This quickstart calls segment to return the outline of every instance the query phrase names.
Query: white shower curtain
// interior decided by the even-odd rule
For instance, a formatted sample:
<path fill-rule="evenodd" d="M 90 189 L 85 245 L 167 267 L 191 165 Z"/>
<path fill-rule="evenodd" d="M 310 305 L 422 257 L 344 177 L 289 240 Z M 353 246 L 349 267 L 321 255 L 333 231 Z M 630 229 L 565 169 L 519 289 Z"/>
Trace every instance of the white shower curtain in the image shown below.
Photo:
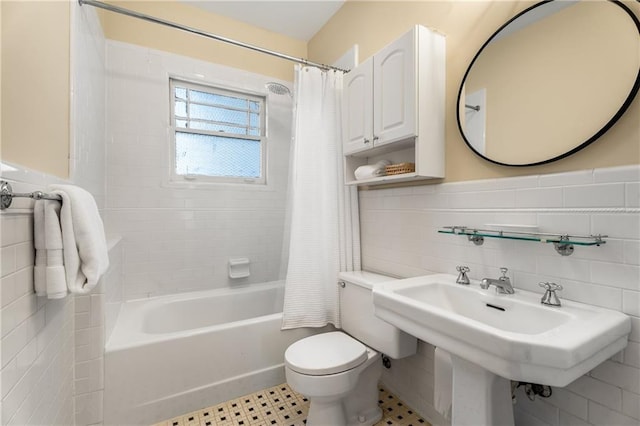
<path fill-rule="evenodd" d="M 294 134 L 289 189 L 290 231 L 288 264 L 285 282 L 285 293 L 282 328 L 321 327 L 330 323 L 340 327 L 337 273 L 341 271 L 360 270 L 360 253 L 357 199 L 357 189 L 344 187 L 341 136 L 341 102 L 343 73 L 335 71 L 323 71 L 317 68 L 296 66 Z"/>

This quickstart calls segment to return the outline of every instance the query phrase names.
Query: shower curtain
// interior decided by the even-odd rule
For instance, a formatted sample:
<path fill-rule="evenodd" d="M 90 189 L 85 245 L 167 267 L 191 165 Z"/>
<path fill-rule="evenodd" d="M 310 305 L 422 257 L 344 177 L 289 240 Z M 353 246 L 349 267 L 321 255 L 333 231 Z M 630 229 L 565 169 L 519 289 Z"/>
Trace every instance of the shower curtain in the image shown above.
<path fill-rule="evenodd" d="M 295 103 L 293 138 L 289 193 L 289 256 L 285 284 L 285 294 L 282 328 L 319 327 L 329 324 L 340 326 L 337 272 L 360 270 L 360 255 L 357 188 L 344 186 L 341 133 L 341 102 L 343 73 L 335 71 L 323 71 L 317 68 L 297 66 L 295 80 Z"/>

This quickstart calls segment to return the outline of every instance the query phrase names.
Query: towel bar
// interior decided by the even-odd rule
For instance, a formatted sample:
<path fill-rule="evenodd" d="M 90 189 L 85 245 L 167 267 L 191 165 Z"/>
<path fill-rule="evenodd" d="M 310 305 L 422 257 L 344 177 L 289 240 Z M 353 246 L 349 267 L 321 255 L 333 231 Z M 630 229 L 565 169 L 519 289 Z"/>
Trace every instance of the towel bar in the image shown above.
<path fill-rule="evenodd" d="M 25 198 L 31 198 L 35 200 L 40 200 L 42 199 L 47 200 L 62 201 L 61 195 L 55 194 L 50 194 L 39 191 L 35 191 L 30 193 L 14 193 L 11 186 L 8 182 L 4 181 L 0 181 L 0 209 L 3 210 L 11 206 L 12 200 L 14 197 Z"/>

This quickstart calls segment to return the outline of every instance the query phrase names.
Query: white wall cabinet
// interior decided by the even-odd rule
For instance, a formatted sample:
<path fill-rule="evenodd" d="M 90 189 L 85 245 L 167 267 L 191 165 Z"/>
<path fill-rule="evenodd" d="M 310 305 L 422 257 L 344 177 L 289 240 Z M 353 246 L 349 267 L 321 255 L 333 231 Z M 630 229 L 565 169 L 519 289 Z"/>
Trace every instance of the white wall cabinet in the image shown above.
<path fill-rule="evenodd" d="M 345 157 L 345 178 L 347 184 L 368 184 L 415 179 L 438 178 L 444 177 L 444 135 L 445 37 L 422 26 L 416 27 L 359 65 L 346 75 L 344 85 L 343 122 L 343 149 Z M 356 181 L 354 175 L 355 169 L 362 165 L 374 163 L 386 158 L 394 163 L 411 162 L 417 164 L 415 173 L 379 177 Z"/>

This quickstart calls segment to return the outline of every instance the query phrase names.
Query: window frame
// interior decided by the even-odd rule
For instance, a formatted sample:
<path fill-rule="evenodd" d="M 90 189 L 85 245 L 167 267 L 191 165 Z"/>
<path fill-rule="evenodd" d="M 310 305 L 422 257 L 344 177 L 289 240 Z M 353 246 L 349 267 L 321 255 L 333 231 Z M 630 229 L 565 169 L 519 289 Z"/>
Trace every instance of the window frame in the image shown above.
<path fill-rule="evenodd" d="M 267 98 L 264 94 L 232 88 L 209 82 L 194 81 L 176 76 L 169 76 L 170 128 L 171 132 L 170 139 L 170 182 L 177 183 L 185 183 L 198 185 L 203 184 L 230 184 L 267 185 L 267 131 L 266 127 L 267 119 Z M 247 177 L 217 176 L 211 176 L 196 174 L 178 174 L 176 168 L 177 153 L 176 136 L 178 132 L 183 133 L 258 141 L 260 145 L 260 177 L 255 178 Z M 241 134 L 190 128 L 176 127 L 176 119 L 175 104 L 176 100 L 175 87 L 185 88 L 207 93 L 246 99 L 250 101 L 259 102 L 259 135 Z M 196 102 L 192 103 L 199 105 L 209 105 Z"/>

